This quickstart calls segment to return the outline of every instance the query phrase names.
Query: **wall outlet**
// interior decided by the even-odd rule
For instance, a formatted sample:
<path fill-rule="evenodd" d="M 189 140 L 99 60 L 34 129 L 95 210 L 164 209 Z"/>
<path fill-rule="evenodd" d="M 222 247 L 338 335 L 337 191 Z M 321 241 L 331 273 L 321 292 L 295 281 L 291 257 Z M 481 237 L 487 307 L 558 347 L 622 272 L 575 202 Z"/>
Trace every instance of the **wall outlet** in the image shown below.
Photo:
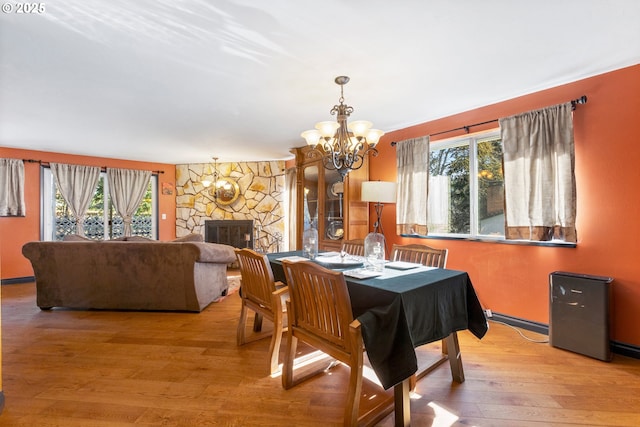
<path fill-rule="evenodd" d="M 491 310 L 489 309 L 485 309 L 485 313 L 487 318 L 491 318 L 493 315 Z"/>

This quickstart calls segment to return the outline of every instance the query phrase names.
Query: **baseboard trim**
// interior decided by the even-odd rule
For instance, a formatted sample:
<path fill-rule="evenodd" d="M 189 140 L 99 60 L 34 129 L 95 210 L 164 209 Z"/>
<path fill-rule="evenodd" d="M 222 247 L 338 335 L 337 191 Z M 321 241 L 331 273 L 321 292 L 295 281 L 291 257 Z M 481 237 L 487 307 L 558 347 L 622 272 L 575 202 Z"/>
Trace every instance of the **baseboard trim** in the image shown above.
<path fill-rule="evenodd" d="M 611 344 L 611 351 L 614 353 L 633 358 L 640 359 L 640 347 L 625 343 L 615 341 L 611 341 L 610 346 Z"/>
<path fill-rule="evenodd" d="M 542 334 L 549 335 L 549 330 L 548 325 L 541 323 L 531 321 L 514 317 L 499 313 L 493 312 L 490 320 L 493 320 L 505 323 L 512 326 L 524 329 L 530 331 Z"/>
<path fill-rule="evenodd" d="M 531 321 L 493 312 L 490 320 L 502 322 L 511 326 L 538 333 L 548 335 L 549 333 L 549 325 Z M 611 340 L 610 343 L 610 348 L 613 353 L 633 358 L 640 359 L 640 346 L 615 341 Z"/>
<path fill-rule="evenodd" d="M 35 278 L 34 276 L 30 276 L 28 277 L 24 277 L 14 278 L 4 279 L 0 280 L 0 285 L 20 284 L 24 283 L 35 282 Z"/>

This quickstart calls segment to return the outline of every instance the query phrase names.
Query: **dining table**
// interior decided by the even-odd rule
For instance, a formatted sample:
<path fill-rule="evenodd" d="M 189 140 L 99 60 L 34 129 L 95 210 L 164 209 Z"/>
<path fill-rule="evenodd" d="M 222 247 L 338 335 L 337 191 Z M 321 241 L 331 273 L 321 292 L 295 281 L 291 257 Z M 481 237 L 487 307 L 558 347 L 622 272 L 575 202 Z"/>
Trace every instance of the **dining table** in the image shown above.
<path fill-rule="evenodd" d="M 467 330 L 480 339 L 488 332 L 487 319 L 476 294 L 468 274 L 463 271 L 430 267 L 404 262 L 387 262 L 382 271 L 373 271 L 365 266 L 362 258 L 350 256 L 345 257 L 333 252 L 319 254 L 313 261 L 330 269 L 342 271 L 345 277 L 354 317 L 360 321 L 364 345 L 372 368 L 385 389 L 394 388 L 395 426 L 410 426 L 410 384 L 415 375 L 421 376 L 446 360 L 450 363 L 453 380 L 460 383 L 465 381 L 457 332 Z M 439 340 L 443 341 L 443 355 L 439 360 L 429 366 L 419 368 L 415 348 Z M 306 260 L 300 250 L 267 254 L 276 280 L 286 283 L 282 260 Z"/>

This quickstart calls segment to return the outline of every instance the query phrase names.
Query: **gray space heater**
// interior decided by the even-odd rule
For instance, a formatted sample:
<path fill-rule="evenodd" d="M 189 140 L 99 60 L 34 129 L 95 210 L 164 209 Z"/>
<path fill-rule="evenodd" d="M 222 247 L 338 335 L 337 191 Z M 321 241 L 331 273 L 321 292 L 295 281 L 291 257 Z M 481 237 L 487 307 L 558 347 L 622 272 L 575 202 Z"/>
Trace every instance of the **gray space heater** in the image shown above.
<path fill-rule="evenodd" d="M 560 271 L 550 273 L 549 281 L 550 285 L 550 306 L 549 339 L 550 345 L 605 361 L 611 361 L 610 342 L 610 327 L 611 283 L 614 278 L 587 275 Z"/>

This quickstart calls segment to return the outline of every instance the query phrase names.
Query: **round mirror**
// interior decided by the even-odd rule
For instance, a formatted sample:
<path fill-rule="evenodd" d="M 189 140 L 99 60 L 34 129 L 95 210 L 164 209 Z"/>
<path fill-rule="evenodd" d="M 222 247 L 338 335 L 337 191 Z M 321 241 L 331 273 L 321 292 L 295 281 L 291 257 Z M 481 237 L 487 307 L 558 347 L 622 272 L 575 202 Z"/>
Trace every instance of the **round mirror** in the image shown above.
<path fill-rule="evenodd" d="M 230 178 L 223 178 L 218 179 L 215 185 L 214 192 L 215 192 L 214 196 L 217 204 L 225 206 L 229 205 L 235 201 L 238 197 L 240 193 L 238 183 Z"/>

